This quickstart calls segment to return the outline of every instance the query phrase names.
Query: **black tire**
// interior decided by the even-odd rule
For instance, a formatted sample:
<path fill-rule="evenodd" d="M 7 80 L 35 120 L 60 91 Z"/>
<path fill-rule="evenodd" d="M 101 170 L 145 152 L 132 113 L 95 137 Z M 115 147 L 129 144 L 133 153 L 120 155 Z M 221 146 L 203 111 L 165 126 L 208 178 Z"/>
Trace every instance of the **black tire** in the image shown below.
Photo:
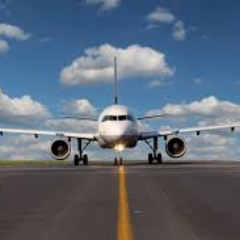
<path fill-rule="evenodd" d="M 120 157 L 119 164 L 120 165 L 122 166 L 123 164 L 123 159 L 121 158 Z"/>
<path fill-rule="evenodd" d="M 83 160 L 82 158 L 83 162 L 83 164 L 86 165 L 88 165 L 88 157 L 85 153 L 83 156 Z"/>
<path fill-rule="evenodd" d="M 162 164 L 162 155 L 163 154 L 159 153 L 157 155 L 157 162 L 158 164 Z"/>
<path fill-rule="evenodd" d="M 79 165 L 80 159 L 78 155 L 74 155 L 74 165 L 77 166 Z"/>
<path fill-rule="evenodd" d="M 148 164 L 153 164 L 153 155 L 154 154 L 150 153 L 148 155 Z"/>
<path fill-rule="evenodd" d="M 117 166 L 118 165 L 118 161 L 117 158 L 114 158 L 114 165 Z"/>

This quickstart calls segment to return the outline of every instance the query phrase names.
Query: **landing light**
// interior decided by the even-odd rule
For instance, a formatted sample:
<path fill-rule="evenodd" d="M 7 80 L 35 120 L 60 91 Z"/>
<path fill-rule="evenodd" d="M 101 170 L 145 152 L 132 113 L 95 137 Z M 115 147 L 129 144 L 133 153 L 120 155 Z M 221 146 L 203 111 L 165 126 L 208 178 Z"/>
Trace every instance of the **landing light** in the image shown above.
<path fill-rule="evenodd" d="M 123 144 L 118 144 L 113 148 L 118 152 L 122 152 L 125 148 Z"/>

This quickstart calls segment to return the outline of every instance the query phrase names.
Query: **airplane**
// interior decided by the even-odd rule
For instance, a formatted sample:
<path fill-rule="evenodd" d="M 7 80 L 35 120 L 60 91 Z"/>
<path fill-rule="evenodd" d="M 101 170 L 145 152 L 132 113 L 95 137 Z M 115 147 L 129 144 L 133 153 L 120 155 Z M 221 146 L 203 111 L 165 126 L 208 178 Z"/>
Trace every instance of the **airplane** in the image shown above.
<path fill-rule="evenodd" d="M 65 117 L 81 120 L 97 121 L 98 127 L 98 131 L 94 133 L 66 132 L 64 131 L 46 131 L 34 130 L 20 129 L 0 128 L 0 135 L 7 133 L 33 135 L 37 139 L 40 135 L 53 136 L 58 138 L 52 142 L 50 150 L 53 158 L 57 160 L 65 160 L 70 156 L 71 150 L 71 143 L 72 139 L 77 140 L 78 150 L 78 154 L 74 154 L 74 165 L 77 166 L 82 162 L 84 166 L 89 164 L 88 155 L 84 153 L 91 142 L 97 142 L 100 147 L 104 149 L 112 149 L 118 152 L 122 152 L 125 148 L 135 148 L 140 141 L 144 141 L 150 148 L 152 152 L 148 154 L 148 163 L 152 165 L 155 161 L 158 165 L 162 163 L 162 154 L 158 150 L 158 141 L 161 137 L 165 142 L 165 152 L 172 158 L 181 158 L 186 152 L 186 143 L 183 137 L 178 135 L 193 132 L 199 135 L 203 132 L 207 131 L 225 129 L 229 129 L 233 132 L 238 127 L 240 127 L 240 123 L 236 123 L 221 125 L 201 127 L 201 126 L 187 128 L 152 131 L 141 132 L 139 129 L 139 122 L 145 119 L 149 119 L 165 117 L 165 115 L 157 115 L 141 117 L 136 118 L 132 113 L 129 107 L 118 104 L 117 71 L 117 58 L 114 56 L 114 104 L 109 106 L 103 110 L 97 119 L 89 118 L 85 118 Z M 123 164 L 123 159 L 114 158 L 114 165 Z"/>

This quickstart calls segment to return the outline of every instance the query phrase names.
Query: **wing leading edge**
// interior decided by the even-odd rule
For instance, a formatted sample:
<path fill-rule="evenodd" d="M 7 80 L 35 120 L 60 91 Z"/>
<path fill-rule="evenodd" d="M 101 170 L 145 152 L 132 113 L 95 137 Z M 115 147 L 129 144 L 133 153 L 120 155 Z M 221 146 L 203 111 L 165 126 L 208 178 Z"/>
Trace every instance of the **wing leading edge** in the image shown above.
<path fill-rule="evenodd" d="M 15 134 L 32 135 L 36 137 L 36 138 L 41 135 L 50 136 L 62 137 L 71 138 L 82 139 L 86 140 L 90 140 L 94 141 L 95 139 L 95 134 L 91 133 L 78 133 L 59 131 L 50 131 L 32 130 L 16 129 L 4 128 L 0 128 L 0 134 L 2 135 L 5 133 Z"/>
<path fill-rule="evenodd" d="M 218 125 L 214 126 L 198 127 L 194 127 L 178 129 L 173 129 L 156 131 L 144 132 L 140 133 L 139 140 L 144 140 L 157 137 L 163 137 L 167 136 L 174 135 L 189 133 L 194 132 L 198 135 L 202 134 L 201 133 L 201 132 L 212 131 L 217 130 L 228 129 L 232 131 L 235 131 L 236 128 L 240 127 L 240 123 L 232 123 L 234 124 Z"/>

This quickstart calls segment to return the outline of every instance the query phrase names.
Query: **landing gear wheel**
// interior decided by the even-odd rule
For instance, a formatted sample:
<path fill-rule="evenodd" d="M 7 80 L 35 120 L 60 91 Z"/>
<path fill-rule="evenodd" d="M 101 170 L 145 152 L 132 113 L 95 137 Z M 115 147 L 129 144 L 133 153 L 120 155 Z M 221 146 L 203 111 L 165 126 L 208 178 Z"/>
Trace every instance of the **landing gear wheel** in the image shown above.
<path fill-rule="evenodd" d="M 118 161 L 117 158 L 114 158 L 114 165 L 117 166 L 118 165 Z"/>
<path fill-rule="evenodd" d="M 74 165 L 77 166 L 79 165 L 80 159 L 78 155 L 74 155 Z"/>
<path fill-rule="evenodd" d="M 88 157 L 85 153 L 83 156 L 83 159 L 82 160 L 84 165 L 88 165 Z"/>
<path fill-rule="evenodd" d="M 159 153 L 157 155 L 157 162 L 158 164 L 162 164 L 162 155 L 163 154 Z"/>
<path fill-rule="evenodd" d="M 154 154 L 150 153 L 148 155 L 148 164 L 153 164 L 153 155 Z"/>
<path fill-rule="evenodd" d="M 121 158 L 120 157 L 119 164 L 120 165 L 122 166 L 123 164 L 123 159 Z"/>

